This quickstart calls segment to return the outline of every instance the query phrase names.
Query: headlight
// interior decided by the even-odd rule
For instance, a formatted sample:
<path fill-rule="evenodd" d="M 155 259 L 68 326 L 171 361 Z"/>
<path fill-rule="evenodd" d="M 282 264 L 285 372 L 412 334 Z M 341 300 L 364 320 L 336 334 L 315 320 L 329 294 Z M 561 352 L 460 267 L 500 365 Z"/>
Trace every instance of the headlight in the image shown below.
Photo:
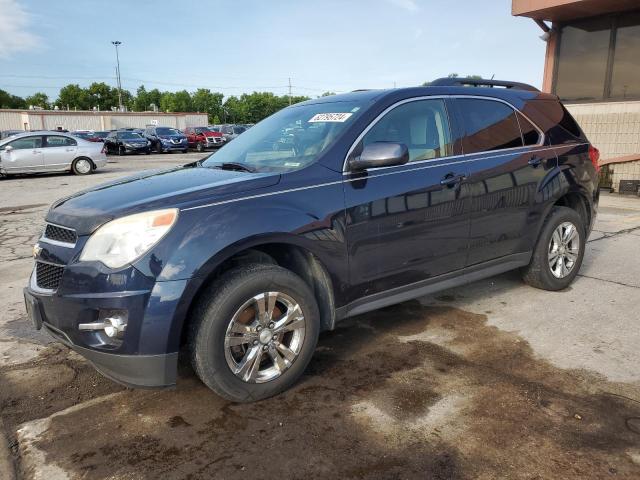
<path fill-rule="evenodd" d="M 124 146 L 132 148 L 130 147 L 133 147 L 132 144 L 128 143 L 124 143 Z"/>
<path fill-rule="evenodd" d="M 178 214 L 178 209 L 164 209 L 131 215 L 114 220 L 100 227 L 89 239 L 80 257 L 80 261 L 99 261 L 111 268 L 119 268 L 138 259 L 161 240 L 170 230 L 177 220 Z"/>

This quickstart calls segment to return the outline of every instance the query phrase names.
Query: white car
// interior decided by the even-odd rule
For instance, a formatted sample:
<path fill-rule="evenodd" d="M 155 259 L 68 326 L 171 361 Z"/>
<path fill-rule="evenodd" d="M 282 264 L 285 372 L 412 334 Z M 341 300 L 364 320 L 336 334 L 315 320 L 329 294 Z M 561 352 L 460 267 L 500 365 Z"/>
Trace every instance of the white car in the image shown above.
<path fill-rule="evenodd" d="M 9 175 L 19 173 L 59 172 L 68 171 L 78 175 L 85 175 L 105 166 L 107 162 L 102 143 L 89 142 L 65 133 L 42 131 L 20 134 L 0 141 L 0 175 Z"/>

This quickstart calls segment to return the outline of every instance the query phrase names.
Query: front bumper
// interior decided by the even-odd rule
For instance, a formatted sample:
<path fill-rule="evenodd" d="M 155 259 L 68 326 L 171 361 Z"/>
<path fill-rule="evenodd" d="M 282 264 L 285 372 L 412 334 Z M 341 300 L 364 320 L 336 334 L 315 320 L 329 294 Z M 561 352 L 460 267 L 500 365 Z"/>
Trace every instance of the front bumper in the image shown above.
<path fill-rule="evenodd" d="M 144 153 L 150 150 L 150 146 L 146 145 L 141 145 L 139 146 L 126 146 L 124 147 L 126 152 L 129 153 Z"/>
<path fill-rule="evenodd" d="M 178 144 L 168 143 L 160 143 L 162 150 L 165 152 L 176 150 L 184 150 L 188 149 L 188 144 L 186 141 Z"/>
<path fill-rule="evenodd" d="M 120 273 L 103 275 L 90 266 L 75 265 L 66 266 L 59 286 L 55 291 L 42 289 L 37 284 L 35 272 L 31 277 L 29 285 L 23 290 L 28 313 L 36 327 L 45 329 L 55 338 L 87 359 L 104 375 L 127 386 L 147 388 L 173 386 L 176 382 L 180 329 L 175 326 L 183 320 L 184 312 L 178 307 L 187 281 L 154 282 L 143 276 L 133 267 Z M 80 331 L 79 324 L 97 322 L 101 310 L 123 310 L 128 312 L 128 325 L 121 344 L 108 344 L 103 331 Z"/>

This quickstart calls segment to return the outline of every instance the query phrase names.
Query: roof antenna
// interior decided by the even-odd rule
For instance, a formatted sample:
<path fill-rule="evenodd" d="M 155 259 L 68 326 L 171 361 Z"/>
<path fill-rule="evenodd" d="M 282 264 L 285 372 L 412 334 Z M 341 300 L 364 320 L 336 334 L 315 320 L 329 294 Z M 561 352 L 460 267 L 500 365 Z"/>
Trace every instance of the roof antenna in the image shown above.
<path fill-rule="evenodd" d="M 494 73 L 491 78 L 491 80 L 493 80 L 495 76 L 495 73 Z"/>

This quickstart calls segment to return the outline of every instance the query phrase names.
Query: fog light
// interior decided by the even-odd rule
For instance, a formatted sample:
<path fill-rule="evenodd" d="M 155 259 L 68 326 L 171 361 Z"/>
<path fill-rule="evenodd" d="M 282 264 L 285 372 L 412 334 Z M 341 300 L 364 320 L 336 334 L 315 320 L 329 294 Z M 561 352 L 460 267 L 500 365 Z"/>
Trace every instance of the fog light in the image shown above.
<path fill-rule="evenodd" d="M 128 312 L 125 310 L 100 310 L 97 322 L 78 324 L 79 331 L 103 331 L 106 336 L 113 339 L 122 339 L 126 330 L 128 319 Z"/>

